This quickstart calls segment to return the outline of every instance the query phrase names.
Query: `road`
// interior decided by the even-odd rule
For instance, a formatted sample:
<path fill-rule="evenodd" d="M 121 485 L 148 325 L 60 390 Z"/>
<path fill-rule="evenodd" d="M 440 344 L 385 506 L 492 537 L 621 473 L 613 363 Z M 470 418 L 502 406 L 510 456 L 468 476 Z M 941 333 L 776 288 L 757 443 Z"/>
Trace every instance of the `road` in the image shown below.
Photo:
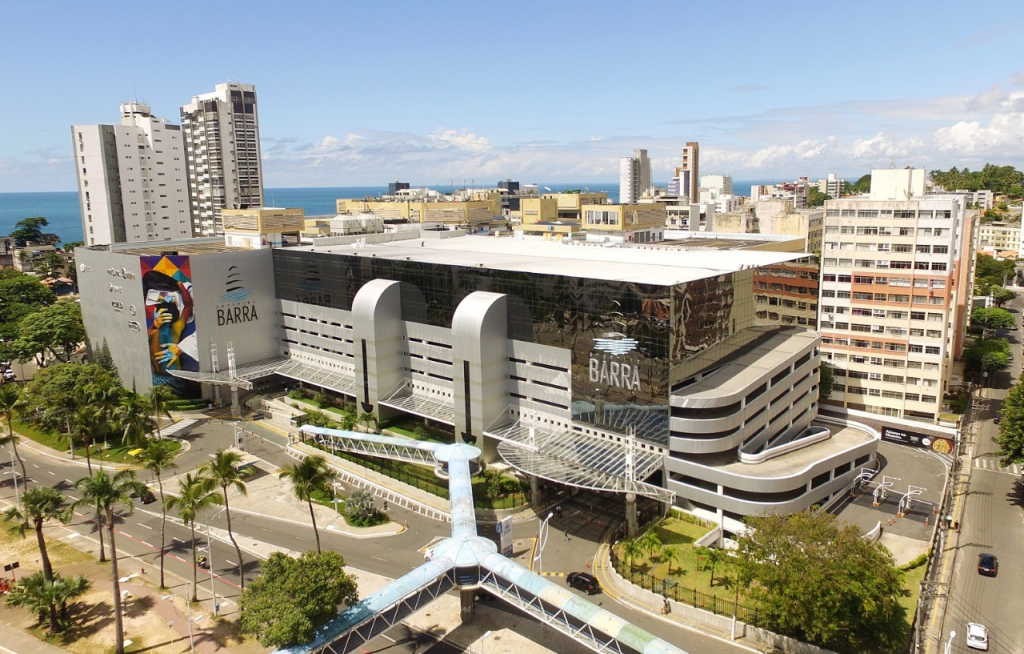
<path fill-rule="evenodd" d="M 943 643 L 930 643 L 929 652 L 941 652 L 951 630 L 956 632 L 950 652 L 968 652 L 965 636 L 967 622 L 978 622 L 988 626 L 991 652 L 1024 652 L 1024 592 L 1024 562 L 1019 555 L 1024 537 L 1024 482 L 1019 464 L 1002 468 L 996 456 L 998 428 L 992 421 L 1011 385 L 1019 380 L 1018 369 L 1024 359 L 1019 329 L 998 334 L 1010 340 L 1013 359 L 1010 370 L 997 373 L 993 388 L 987 390 L 988 401 L 981 403 L 972 426 L 972 441 L 968 447 L 971 470 L 969 484 L 958 487 L 963 505 L 958 549 L 955 554 L 953 576 L 946 603 L 946 612 L 942 625 Z M 1000 562 L 997 578 L 980 576 L 977 571 L 978 557 L 983 551 L 995 554 Z M 1024 297 L 1014 300 L 1011 304 L 1019 321 L 1024 301 Z"/>
<path fill-rule="evenodd" d="M 449 535 L 451 526 L 391 507 L 392 519 L 408 523 L 409 529 L 398 535 L 384 538 L 360 539 L 321 529 L 322 548 L 340 552 L 352 568 L 394 578 L 423 563 L 422 549 L 434 540 Z M 606 594 L 588 598 L 606 609 L 688 651 L 712 654 L 731 654 L 750 649 L 700 633 L 620 603 Z M 137 500 L 134 513 L 118 518 L 118 555 L 133 558 L 146 568 L 148 578 L 156 583 L 159 568 L 160 504 L 141 505 Z M 544 572 L 561 574 L 582 568 L 581 562 L 591 560 L 599 544 L 591 535 L 585 518 L 567 508 L 563 527 L 553 527 L 544 562 Z M 261 515 L 232 512 L 232 527 L 242 548 L 255 541 L 302 552 L 315 547 L 311 528 Z M 47 483 L 74 498 L 80 497 L 72 483 L 87 474 L 86 467 L 24 447 L 21 451 L 32 483 Z M 240 587 L 234 546 L 215 537 L 212 542 L 213 580 L 221 616 L 236 613 Z M 168 586 L 173 593 L 185 595 L 185 581 L 193 578 L 191 530 L 178 521 L 168 520 L 166 528 Z M 229 425 L 215 422 L 191 433 L 191 450 L 179 459 L 178 471 L 187 471 L 206 461 L 214 450 L 232 445 L 233 435 Z M 370 653 L 377 650 L 445 653 L 453 648 L 443 642 L 425 649 L 431 635 L 410 633 L 406 627 L 398 627 L 362 647 Z M 97 553 L 97 528 L 92 516 L 80 511 L 67 527 L 47 526 L 48 536 L 61 536 L 81 549 Z M 537 652 L 581 653 L 590 650 L 538 624 Z M 250 438 L 246 448 L 261 458 L 277 466 L 294 463 L 276 443 Z M 499 619 L 499 612 L 515 612 L 501 602 L 480 602 L 477 620 Z M 212 609 L 210 572 L 198 569 L 199 598 L 208 609 Z M 537 522 L 517 524 L 516 538 L 532 544 L 531 536 L 536 533 Z M 253 555 L 245 555 L 245 576 L 250 582 L 259 572 L 259 562 Z M 197 545 L 206 555 L 206 516 L 196 530 Z M 8 483 L 0 491 L 0 504 L 14 505 L 14 488 Z M 223 513 L 212 520 L 214 529 L 227 527 Z M 9 455 L 1 460 L 0 473 L 7 473 L 11 467 Z M 530 547 L 524 546 L 519 555 L 528 566 Z M 562 535 L 567 528 L 572 536 L 567 540 Z"/>

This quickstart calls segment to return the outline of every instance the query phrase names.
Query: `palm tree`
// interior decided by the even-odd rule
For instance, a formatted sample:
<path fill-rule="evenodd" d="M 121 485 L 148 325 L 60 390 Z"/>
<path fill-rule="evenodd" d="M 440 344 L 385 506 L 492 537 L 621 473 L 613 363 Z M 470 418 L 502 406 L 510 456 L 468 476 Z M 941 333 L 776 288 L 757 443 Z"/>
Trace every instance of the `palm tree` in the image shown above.
<path fill-rule="evenodd" d="M 676 546 L 669 545 L 662 548 L 660 555 L 660 560 L 667 563 L 667 575 L 671 576 L 672 571 L 671 570 L 673 563 L 679 563 L 682 559 L 682 551 Z"/>
<path fill-rule="evenodd" d="M 165 508 L 170 509 L 177 509 L 180 519 L 190 526 L 193 564 L 193 594 L 192 601 L 197 603 L 197 569 L 195 531 L 196 520 L 201 512 L 214 506 L 224 504 L 221 495 L 212 490 L 214 486 L 213 480 L 205 476 L 205 472 L 201 469 L 194 476 L 190 473 L 186 473 L 185 477 L 179 480 L 179 495 L 168 497 L 164 500 Z"/>
<path fill-rule="evenodd" d="M 228 496 L 228 486 L 232 487 L 242 495 L 247 495 L 247 488 L 243 478 L 249 476 L 253 473 L 252 469 L 247 467 L 240 470 L 241 454 L 235 450 L 226 450 L 222 449 L 214 453 L 213 460 L 205 464 L 201 469 L 205 471 L 215 484 L 221 488 L 227 524 L 228 535 L 235 548 L 238 559 L 238 571 L 241 589 L 244 590 L 245 586 L 243 567 L 244 563 L 240 548 L 233 536 Z"/>
<path fill-rule="evenodd" d="M 12 420 L 21 398 L 21 388 L 18 384 L 6 383 L 0 386 L 0 414 L 7 423 L 8 436 L 0 436 L 0 446 L 10 444 L 22 470 L 22 485 L 27 488 L 28 479 L 25 464 L 17 449 L 17 444 L 20 437 L 13 432 Z"/>
<path fill-rule="evenodd" d="M 133 393 L 124 395 L 115 412 L 118 425 L 122 432 L 122 444 L 137 447 L 144 447 L 146 436 L 155 429 L 156 424 L 151 415 L 151 402 L 144 396 Z"/>
<path fill-rule="evenodd" d="M 70 421 L 71 432 L 70 436 L 73 449 L 78 442 L 84 444 L 86 453 L 88 472 L 92 475 L 91 456 L 90 451 L 95 439 L 94 434 L 99 432 L 105 424 L 97 408 L 87 405 L 83 405 L 74 411 Z"/>
<path fill-rule="evenodd" d="M 24 607 L 37 615 L 40 624 L 47 623 L 49 633 L 55 636 L 67 627 L 67 603 L 91 589 L 91 582 L 80 574 L 67 579 L 58 574 L 54 579 L 47 579 L 40 571 L 21 579 L 7 598 L 7 605 Z"/>
<path fill-rule="evenodd" d="M 662 541 L 655 531 L 652 529 L 643 534 L 639 540 L 640 547 L 647 553 L 648 558 L 653 560 L 662 547 Z"/>
<path fill-rule="evenodd" d="M 161 406 L 163 402 L 175 398 L 175 395 L 169 387 L 162 385 L 154 385 L 147 397 L 152 404 L 154 409 L 154 422 L 156 426 L 157 438 L 162 439 L 160 424 L 160 417 L 161 413 L 173 420 L 171 414 L 165 410 L 162 411 Z"/>
<path fill-rule="evenodd" d="M 337 478 L 337 473 L 328 466 L 325 459 L 320 456 L 309 456 L 296 464 L 284 466 L 278 477 L 282 479 L 290 478 L 295 496 L 301 501 L 307 501 L 316 540 L 317 552 L 321 553 L 321 546 L 314 513 L 312 499 L 313 494 L 319 491 L 325 493 L 329 492 L 332 482 Z"/>
<path fill-rule="evenodd" d="M 166 508 L 161 475 L 163 471 L 174 466 L 175 455 L 170 441 L 156 440 L 150 440 L 140 458 L 140 464 L 145 468 L 151 471 L 157 479 L 162 511 L 160 551 L 160 588 L 165 588 L 165 572 L 164 559 L 166 512 Z"/>
<path fill-rule="evenodd" d="M 357 424 L 363 424 L 368 432 L 374 432 L 379 424 L 379 421 L 375 414 L 366 412 L 360 414 L 357 420 Z"/>
<path fill-rule="evenodd" d="M 134 508 L 131 498 L 132 493 L 140 494 L 145 491 L 145 484 L 138 480 L 134 470 L 122 470 L 111 476 L 101 470 L 90 476 L 81 478 L 74 484 L 81 494 L 81 498 L 72 506 L 100 506 L 104 515 L 104 521 L 107 526 L 111 552 L 111 568 L 113 587 L 113 604 L 115 623 L 115 654 L 124 654 L 124 638 L 116 540 L 115 512 L 120 505 L 130 514 Z"/>
<path fill-rule="evenodd" d="M 643 548 L 638 540 L 634 538 L 635 539 L 627 539 L 621 543 L 622 552 L 628 563 L 631 576 L 633 571 L 633 561 L 643 553 Z"/>
<path fill-rule="evenodd" d="M 69 523 L 72 517 L 72 512 L 68 506 L 66 496 L 52 487 L 38 486 L 25 491 L 22 500 L 22 509 L 13 506 L 3 514 L 5 522 L 15 522 L 10 531 L 24 538 L 29 528 L 34 529 L 40 553 L 40 558 L 43 568 L 44 578 L 49 582 L 53 580 L 54 576 L 43 533 L 43 527 L 47 519 L 53 519 L 65 524 Z"/>

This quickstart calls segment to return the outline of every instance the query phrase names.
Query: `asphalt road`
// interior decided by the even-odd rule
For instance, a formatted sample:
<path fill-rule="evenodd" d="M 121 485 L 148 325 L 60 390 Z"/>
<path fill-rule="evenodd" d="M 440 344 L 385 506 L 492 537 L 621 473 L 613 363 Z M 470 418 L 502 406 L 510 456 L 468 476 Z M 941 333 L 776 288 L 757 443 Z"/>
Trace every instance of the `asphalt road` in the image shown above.
<path fill-rule="evenodd" d="M 409 530 L 387 538 L 358 539 L 322 529 L 322 546 L 342 553 L 350 567 L 394 578 L 423 563 L 422 549 L 435 539 L 449 535 L 449 526 L 391 507 L 392 519 L 409 522 Z M 597 550 L 599 529 L 585 517 L 585 506 L 566 503 L 563 519 L 553 520 L 549 544 L 544 556 L 544 572 L 557 575 L 582 568 Z M 156 582 L 159 568 L 160 504 L 143 505 L 137 501 L 134 513 L 118 518 L 117 546 L 120 558 L 132 557 L 146 568 L 149 580 Z M 722 654 L 749 651 L 744 647 L 693 631 L 618 602 L 607 595 L 595 595 L 589 600 L 692 653 Z M 185 580 L 198 579 L 200 600 L 210 609 L 211 573 L 192 566 L 192 534 L 188 527 L 169 520 L 166 527 L 166 567 L 170 592 L 185 595 Z M 232 513 L 232 525 L 237 538 L 244 546 L 247 538 L 301 552 L 315 547 L 312 530 L 297 528 L 295 524 L 259 515 Z M 87 474 L 86 467 L 25 448 L 20 448 L 32 482 L 52 485 L 75 499 L 79 496 L 72 483 Z M 212 539 L 213 580 L 221 615 L 236 613 L 240 587 L 235 550 L 230 543 Z M 207 460 L 214 450 L 233 444 L 233 433 L 229 424 L 213 423 L 188 435 L 193 448 L 179 460 L 178 472 L 191 469 Z M 453 649 L 445 643 L 430 645 L 433 638 L 428 634 L 416 634 L 401 626 L 363 646 L 366 652 L 385 650 L 392 654 L 403 651 L 444 653 Z M 79 512 L 67 527 L 47 526 L 48 536 L 62 535 L 82 549 L 97 552 L 97 527 L 90 514 Z M 538 646 L 563 654 L 585 653 L 589 649 L 542 627 Z M 278 444 L 250 439 L 246 448 L 277 466 L 293 462 Z M 516 540 L 523 543 L 518 554 L 527 566 L 539 521 L 516 524 Z M 488 612 L 515 610 L 497 601 L 479 603 L 478 619 L 483 619 Z M 245 556 L 245 579 L 252 580 L 259 572 L 259 562 L 249 555 Z M 205 529 L 206 516 L 196 530 L 197 545 L 208 557 Z M 0 488 L 0 499 L 7 505 L 14 504 L 14 489 L 9 483 Z M 10 456 L 0 457 L 0 474 L 11 470 Z M 212 520 L 214 528 L 226 528 L 223 513 Z"/>

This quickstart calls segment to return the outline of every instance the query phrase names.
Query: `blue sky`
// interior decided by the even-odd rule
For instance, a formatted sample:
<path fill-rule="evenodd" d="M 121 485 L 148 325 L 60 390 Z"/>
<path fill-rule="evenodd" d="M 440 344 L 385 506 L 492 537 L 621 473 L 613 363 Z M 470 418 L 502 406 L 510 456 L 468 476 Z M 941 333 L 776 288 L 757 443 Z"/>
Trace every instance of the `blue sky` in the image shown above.
<path fill-rule="evenodd" d="M 379 185 L 398 178 L 419 185 L 467 179 L 490 183 L 506 177 L 525 181 L 614 181 L 620 157 L 648 148 L 656 181 L 666 182 L 685 141 L 701 144 L 701 173 L 728 173 L 739 179 L 772 179 L 834 172 L 853 178 L 875 167 L 912 165 L 932 169 L 1000 163 L 1024 168 L 1024 2 L 694 2 L 302 2 L 252 2 L 12 2 L 5 5 L 0 40 L 0 192 L 75 189 L 69 125 L 118 122 L 118 103 L 135 97 L 150 103 L 155 114 L 177 124 L 180 106 L 226 80 L 256 84 L 267 187 Z"/>

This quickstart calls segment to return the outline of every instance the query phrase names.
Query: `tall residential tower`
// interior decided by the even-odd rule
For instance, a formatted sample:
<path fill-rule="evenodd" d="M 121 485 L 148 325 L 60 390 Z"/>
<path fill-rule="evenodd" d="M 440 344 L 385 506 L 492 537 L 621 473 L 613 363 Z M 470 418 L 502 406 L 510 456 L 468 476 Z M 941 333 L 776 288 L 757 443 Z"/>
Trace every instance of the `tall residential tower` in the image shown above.
<path fill-rule="evenodd" d="M 193 97 L 192 102 L 182 107 L 182 129 L 186 147 L 193 227 L 196 236 L 207 236 L 223 233 L 221 209 L 240 209 L 263 206 L 263 188 L 256 91 L 252 84 L 224 83 L 216 86 L 214 92 Z"/>
<path fill-rule="evenodd" d="M 620 162 L 620 181 L 619 204 L 636 204 L 644 193 L 651 189 L 651 171 L 650 162 L 645 149 L 636 149 L 633 157 L 621 157 Z"/>
<path fill-rule="evenodd" d="M 679 197 L 685 197 L 692 203 L 697 203 L 699 199 L 699 147 L 697 142 L 687 142 L 682 151 L 682 160 L 681 165 L 677 170 L 677 175 L 680 179 L 679 192 Z"/>
<path fill-rule="evenodd" d="M 88 246 L 127 242 L 139 242 L 187 238 L 192 235 L 184 152 L 180 128 L 151 115 L 150 106 L 137 102 L 121 104 L 121 125 L 75 125 L 71 127 L 83 229 L 83 240 Z"/>

